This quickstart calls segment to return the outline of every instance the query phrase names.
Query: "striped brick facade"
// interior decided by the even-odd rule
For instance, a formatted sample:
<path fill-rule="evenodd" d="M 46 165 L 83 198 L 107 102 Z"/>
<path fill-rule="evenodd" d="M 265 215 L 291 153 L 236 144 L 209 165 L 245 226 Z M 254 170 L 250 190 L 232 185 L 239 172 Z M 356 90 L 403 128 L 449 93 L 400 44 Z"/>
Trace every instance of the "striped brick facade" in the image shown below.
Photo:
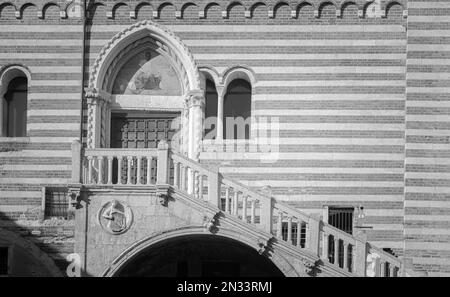
<path fill-rule="evenodd" d="M 382 248 L 391 248 L 399 256 L 405 256 L 410 274 L 427 271 L 431 275 L 449 274 L 450 249 L 448 235 L 446 160 L 446 106 L 448 73 L 446 55 L 449 1 L 365 1 L 263 1 L 215 1 L 160 1 L 102 1 L 90 1 L 85 41 L 83 35 L 83 21 L 76 17 L 67 17 L 65 0 L 49 6 L 46 1 L 35 0 L 36 7 L 20 0 L 0 2 L 0 69 L 14 63 L 26 67 L 31 74 L 28 102 L 28 139 L 16 140 L 0 139 L 0 215 L 3 225 L 17 231 L 28 230 L 26 236 L 40 243 L 52 238 L 63 239 L 43 246 L 60 262 L 74 245 L 70 235 L 71 222 L 63 222 L 56 226 L 47 226 L 45 222 L 35 223 L 41 218 L 42 187 L 69 184 L 71 168 L 71 142 L 76 138 L 86 142 L 87 113 L 86 102 L 82 102 L 82 73 L 86 87 L 92 66 L 102 48 L 115 34 L 137 22 L 150 19 L 175 33 L 188 47 L 200 68 L 208 68 L 222 74 L 235 65 L 250 68 L 256 81 L 252 86 L 252 117 L 277 117 L 280 123 L 279 158 L 274 164 L 261 162 L 259 153 L 223 152 L 201 152 L 201 163 L 219 165 L 222 173 L 256 189 L 269 185 L 275 197 L 307 212 L 322 214 L 325 206 L 365 206 L 366 224 L 374 228 L 368 231 L 368 240 Z M 25 213 L 26 223 L 19 221 Z M 377 12 L 372 15 L 373 4 Z"/>

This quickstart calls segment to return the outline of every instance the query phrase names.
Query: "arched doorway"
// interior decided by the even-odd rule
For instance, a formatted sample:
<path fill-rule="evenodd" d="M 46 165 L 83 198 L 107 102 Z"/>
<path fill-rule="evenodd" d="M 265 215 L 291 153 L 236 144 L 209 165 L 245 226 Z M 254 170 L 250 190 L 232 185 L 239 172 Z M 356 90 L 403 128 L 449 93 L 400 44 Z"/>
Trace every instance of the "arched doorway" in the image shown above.
<path fill-rule="evenodd" d="M 125 277 L 210 277 L 235 277 L 239 276 L 244 277 L 282 277 L 284 275 L 271 260 L 264 256 L 262 256 L 254 249 L 242 243 L 232 239 L 224 237 L 209 235 L 201 235 L 198 234 L 175 237 L 159 242 L 149 247 L 138 254 L 119 269 L 114 276 Z"/>

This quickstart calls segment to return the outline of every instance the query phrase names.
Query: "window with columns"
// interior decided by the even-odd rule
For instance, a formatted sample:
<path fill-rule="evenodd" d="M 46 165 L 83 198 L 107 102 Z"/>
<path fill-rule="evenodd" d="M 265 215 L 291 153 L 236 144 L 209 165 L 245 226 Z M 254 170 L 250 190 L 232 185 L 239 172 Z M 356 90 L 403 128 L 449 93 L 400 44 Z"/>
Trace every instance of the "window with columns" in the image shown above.
<path fill-rule="evenodd" d="M 224 130 L 223 131 L 224 139 L 250 139 L 251 123 L 251 85 L 245 79 L 235 79 L 228 86 L 224 97 L 223 116 L 224 125 L 223 126 Z"/>
<path fill-rule="evenodd" d="M 18 76 L 10 80 L 6 88 L 6 92 L 3 96 L 0 108 L 1 112 L 1 137 L 26 137 L 27 107 L 28 83 L 26 76 L 22 76 Z"/>
<path fill-rule="evenodd" d="M 217 135 L 216 131 L 217 127 L 218 95 L 216 87 L 213 81 L 207 78 L 206 82 L 205 99 L 206 103 L 205 108 L 205 139 L 215 139 Z"/>

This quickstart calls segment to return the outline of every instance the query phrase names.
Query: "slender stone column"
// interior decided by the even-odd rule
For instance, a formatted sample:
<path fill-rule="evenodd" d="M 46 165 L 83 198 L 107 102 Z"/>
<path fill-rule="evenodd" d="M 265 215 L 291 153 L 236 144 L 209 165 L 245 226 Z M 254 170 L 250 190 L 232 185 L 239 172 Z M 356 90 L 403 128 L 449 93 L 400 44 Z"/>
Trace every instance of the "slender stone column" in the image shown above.
<path fill-rule="evenodd" d="M 4 130 L 5 127 L 4 126 L 5 119 L 4 116 L 5 112 L 4 111 L 5 101 L 4 94 L 3 94 L 0 93 L 0 137 L 2 137 L 6 136 L 6 132 Z"/>
<path fill-rule="evenodd" d="M 223 121 L 224 111 L 224 97 L 223 86 L 219 92 L 219 88 L 217 88 L 218 94 L 217 114 L 216 136 L 216 140 L 222 141 L 223 139 L 223 129 L 224 125 Z"/>
<path fill-rule="evenodd" d="M 100 97 L 97 91 L 92 89 L 86 89 L 85 96 L 87 101 L 88 107 L 88 115 L 87 148 L 97 148 L 101 146 L 101 142 L 102 122 L 106 120 L 103 114 L 102 110 L 105 104 L 106 103 L 104 99 Z"/>

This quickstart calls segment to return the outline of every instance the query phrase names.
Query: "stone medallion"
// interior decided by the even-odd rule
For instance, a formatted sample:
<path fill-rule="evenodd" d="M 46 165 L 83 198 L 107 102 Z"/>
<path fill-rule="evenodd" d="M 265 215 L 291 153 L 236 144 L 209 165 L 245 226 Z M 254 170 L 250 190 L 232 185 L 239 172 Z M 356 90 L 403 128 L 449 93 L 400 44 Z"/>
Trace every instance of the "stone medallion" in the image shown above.
<path fill-rule="evenodd" d="M 97 214 L 97 219 L 100 226 L 107 232 L 114 235 L 118 235 L 126 232 L 130 227 L 132 223 L 133 219 L 133 214 L 130 207 L 120 201 L 116 200 L 112 200 L 104 204 Z"/>

